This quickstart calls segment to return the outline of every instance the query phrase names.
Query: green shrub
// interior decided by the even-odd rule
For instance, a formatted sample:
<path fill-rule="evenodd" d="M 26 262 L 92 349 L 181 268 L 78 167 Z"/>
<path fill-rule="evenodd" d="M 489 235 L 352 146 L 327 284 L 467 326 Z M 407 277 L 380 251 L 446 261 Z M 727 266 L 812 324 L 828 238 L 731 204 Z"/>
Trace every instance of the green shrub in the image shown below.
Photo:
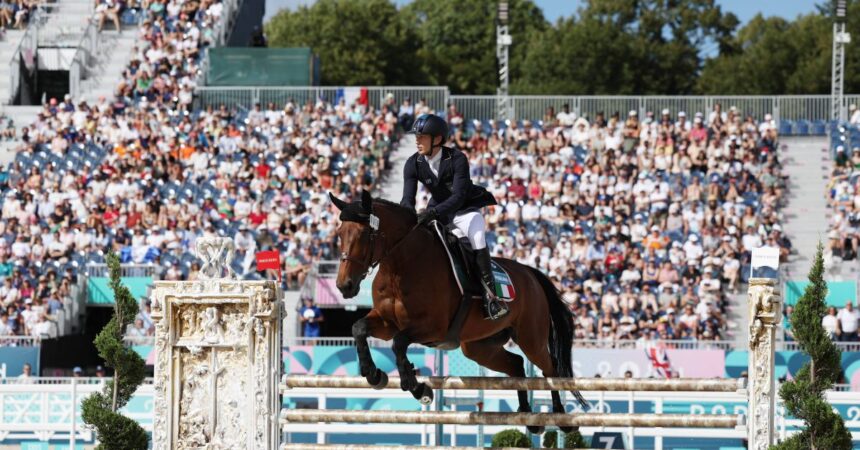
<path fill-rule="evenodd" d="M 494 435 L 492 441 L 492 447 L 508 447 L 531 448 L 531 442 L 527 436 L 519 430 L 513 429 L 507 429 L 509 430 L 504 430 Z"/>
<path fill-rule="evenodd" d="M 563 448 L 587 448 L 588 445 L 579 431 L 574 431 L 569 433 L 565 433 L 564 438 Z M 544 448 L 557 448 L 558 431 L 548 431 L 543 436 L 542 444 Z"/>

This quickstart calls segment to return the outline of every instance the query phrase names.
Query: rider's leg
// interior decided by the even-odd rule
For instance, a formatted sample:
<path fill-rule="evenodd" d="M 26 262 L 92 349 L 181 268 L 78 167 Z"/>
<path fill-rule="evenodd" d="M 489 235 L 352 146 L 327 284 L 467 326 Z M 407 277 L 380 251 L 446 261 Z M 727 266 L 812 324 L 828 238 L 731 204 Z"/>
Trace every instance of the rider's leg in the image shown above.
<path fill-rule="evenodd" d="M 494 290 L 494 277 L 492 272 L 490 251 L 486 243 L 484 219 L 478 211 L 469 211 L 454 217 L 453 222 L 455 226 L 467 236 L 475 253 L 476 263 L 480 273 L 481 283 L 484 289 L 484 306 L 487 317 L 492 320 L 498 319 L 508 313 L 507 305 L 496 297 Z"/>

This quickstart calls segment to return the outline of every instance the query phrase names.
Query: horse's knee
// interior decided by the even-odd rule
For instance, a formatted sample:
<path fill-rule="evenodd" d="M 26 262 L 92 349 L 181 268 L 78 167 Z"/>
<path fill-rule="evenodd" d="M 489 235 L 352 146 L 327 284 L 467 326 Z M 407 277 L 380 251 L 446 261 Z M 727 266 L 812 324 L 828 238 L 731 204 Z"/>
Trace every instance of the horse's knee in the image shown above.
<path fill-rule="evenodd" d="M 366 338 L 368 334 L 368 330 L 367 323 L 366 319 L 363 318 L 358 320 L 353 324 L 352 329 L 352 334 L 354 338 Z"/>

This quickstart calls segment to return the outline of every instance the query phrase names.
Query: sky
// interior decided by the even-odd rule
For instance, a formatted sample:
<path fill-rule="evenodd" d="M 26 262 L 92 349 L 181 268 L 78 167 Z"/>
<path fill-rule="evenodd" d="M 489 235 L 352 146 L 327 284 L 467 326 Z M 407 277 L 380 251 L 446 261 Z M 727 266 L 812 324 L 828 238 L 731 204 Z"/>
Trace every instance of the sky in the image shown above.
<path fill-rule="evenodd" d="M 788 19 L 794 19 L 797 15 L 815 11 L 815 4 L 824 0 L 717 0 L 718 4 L 726 11 L 733 12 L 743 24 L 760 12 L 766 16 L 778 16 Z M 545 17 L 553 23 L 559 17 L 572 15 L 584 1 L 582 0 L 534 0 L 536 4 L 543 9 Z M 313 3 L 315 0 L 266 0 L 266 21 L 284 7 L 291 8 L 300 5 Z M 394 0 L 400 5 L 407 4 L 411 0 Z"/>

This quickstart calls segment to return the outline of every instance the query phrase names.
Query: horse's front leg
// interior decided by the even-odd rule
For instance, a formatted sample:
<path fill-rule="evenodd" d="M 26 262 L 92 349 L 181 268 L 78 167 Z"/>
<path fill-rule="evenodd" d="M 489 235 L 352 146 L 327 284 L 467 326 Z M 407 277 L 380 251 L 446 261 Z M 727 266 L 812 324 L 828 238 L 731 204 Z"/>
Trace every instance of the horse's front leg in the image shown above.
<path fill-rule="evenodd" d="M 378 312 L 374 309 L 368 315 L 354 323 L 352 330 L 356 345 L 361 376 L 365 377 L 372 388 L 377 389 L 384 389 L 388 383 L 388 378 L 387 374 L 379 369 L 374 363 L 369 349 L 368 340 L 368 336 L 373 336 L 381 339 L 390 340 L 394 333 L 381 317 Z"/>
<path fill-rule="evenodd" d="M 430 404 L 433 399 L 433 392 L 431 388 L 424 383 L 419 383 L 416 376 L 416 371 L 413 364 L 408 359 L 407 354 L 408 346 L 413 342 L 410 336 L 404 331 L 400 331 L 394 337 L 393 351 L 395 355 L 397 366 L 401 381 L 401 389 L 410 392 L 416 400 L 425 405 Z"/>

